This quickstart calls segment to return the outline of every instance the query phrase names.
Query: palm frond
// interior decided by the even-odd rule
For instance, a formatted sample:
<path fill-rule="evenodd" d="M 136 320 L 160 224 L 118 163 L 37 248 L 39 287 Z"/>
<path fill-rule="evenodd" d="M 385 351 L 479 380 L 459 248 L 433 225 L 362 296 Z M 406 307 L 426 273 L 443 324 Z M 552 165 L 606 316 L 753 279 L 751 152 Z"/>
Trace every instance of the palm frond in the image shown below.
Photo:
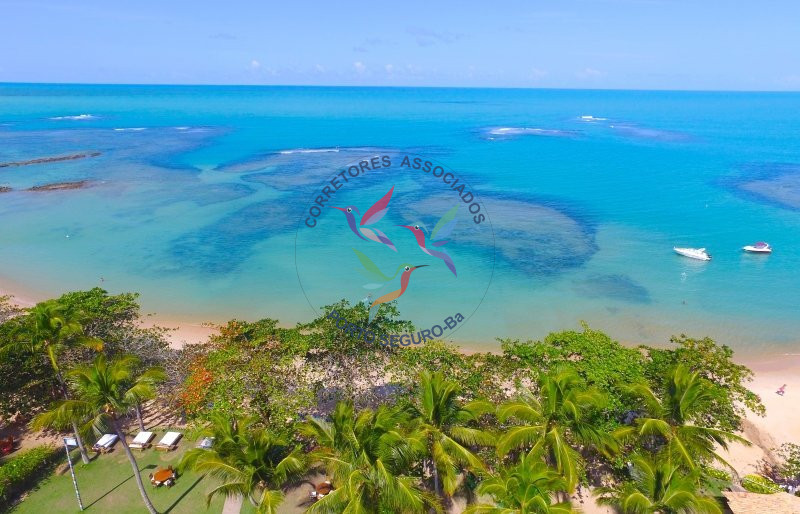
<path fill-rule="evenodd" d="M 498 456 L 505 456 L 512 450 L 522 447 L 526 447 L 531 446 L 544 437 L 545 425 L 536 425 L 532 426 L 518 426 L 510 427 L 501 437 L 496 444 L 496 452 Z"/>
<path fill-rule="evenodd" d="M 283 503 L 285 496 L 283 492 L 279 490 L 275 490 L 265 489 L 260 497 L 259 504 L 256 510 L 257 514 L 277 514 L 279 506 Z"/>

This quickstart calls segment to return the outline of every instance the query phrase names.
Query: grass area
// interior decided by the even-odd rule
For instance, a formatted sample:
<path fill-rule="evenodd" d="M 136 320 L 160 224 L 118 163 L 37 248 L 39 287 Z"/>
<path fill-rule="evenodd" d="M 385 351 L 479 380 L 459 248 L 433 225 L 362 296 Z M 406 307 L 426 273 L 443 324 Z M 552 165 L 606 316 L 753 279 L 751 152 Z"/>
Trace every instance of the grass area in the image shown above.
<path fill-rule="evenodd" d="M 96 457 L 88 465 L 83 465 L 77 452 L 73 452 L 73 462 L 84 507 L 87 512 L 123 514 L 140 514 L 146 511 L 136 484 L 130 464 L 119 442 L 113 452 Z M 195 473 L 187 472 L 179 476 L 175 485 L 170 488 L 163 487 L 153 488 L 147 476 L 158 468 L 170 465 L 176 467 L 183 453 L 195 443 L 184 438 L 175 452 L 157 452 L 152 448 L 143 452 L 134 451 L 148 494 L 157 510 L 165 514 L 221 514 L 224 498 L 215 498 L 210 507 L 206 508 L 204 495 L 215 486 L 213 480 L 203 479 Z M 69 470 L 61 474 L 56 473 L 41 482 L 37 489 L 11 511 L 15 514 L 52 514 L 79 511 Z M 154 441 L 159 440 L 163 433 L 158 432 Z M 66 465 L 66 455 L 62 461 Z"/>

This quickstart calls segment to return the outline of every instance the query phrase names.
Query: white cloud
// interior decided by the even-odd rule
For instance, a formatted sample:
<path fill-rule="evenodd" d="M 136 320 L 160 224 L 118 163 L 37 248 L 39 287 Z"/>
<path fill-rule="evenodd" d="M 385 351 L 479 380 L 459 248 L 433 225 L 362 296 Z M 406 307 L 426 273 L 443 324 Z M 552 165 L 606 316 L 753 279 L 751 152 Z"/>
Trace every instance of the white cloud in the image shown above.
<path fill-rule="evenodd" d="M 261 68 L 261 63 L 257 60 L 253 59 L 252 61 L 251 59 L 250 67 L 251 69 L 256 70 Z"/>
<path fill-rule="evenodd" d="M 353 64 L 353 68 L 355 69 L 356 73 L 361 74 L 365 73 L 366 69 L 366 66 L 360 61 L 355 61 Z"/>
<path fill-rule="evenodd" d="M 592 68 L 588 67 L 582 70 L 575 74 L 578 78 L 586 80 L 596 79 L 606 76 L 605 72 Z"/>
<path fill-rule="evenodd" d="M 326 68 L 323 66 L 319 64 L 316 64 L 315 67 L 316 72 L 320 73 L 324 73 L 326 72 Z"/>
<path fill-rule="evenodd" d="M 800 74 L 792 74 L 794 75 L 789 75 L 783 78 L 779 83 L 785 88 L 792 89 L 796 89 L 800 88 Z"/>
<path fill-rule="evenodd" d="M 440 32 L 421 27 L 407 27 L 406 32 L 414 37 L 416 42 L 419 46 L 426 47 L 438 44 L 450 44 L 462 38 L 464 34 L 445 32 Z"/>
<path fill-rule="evenodd" d="M 420 75 L 422 71 L 421 68 L 420 68 L 415 65 L 411 64 L 407 64 L 405 68 L 405 69 L 408 74 L 415 75 Z"/>
<path fill-rule="evenodd" d="M 390 44 L 389 40 L 385 40 L 380 38 L 371 37 L 366 39 L 360 44 L 352 48 L 354 52 L 365 53 L 370 51 L 376 47 Z"/>
<path fill-rule="evenodd" d="M 549 74 L 546 70 L 542 70 L 534 67 L 530 70 L 530 74 L 529 75 L 531 80 L 534 81 L 538 81 L 548 76 Z"/>

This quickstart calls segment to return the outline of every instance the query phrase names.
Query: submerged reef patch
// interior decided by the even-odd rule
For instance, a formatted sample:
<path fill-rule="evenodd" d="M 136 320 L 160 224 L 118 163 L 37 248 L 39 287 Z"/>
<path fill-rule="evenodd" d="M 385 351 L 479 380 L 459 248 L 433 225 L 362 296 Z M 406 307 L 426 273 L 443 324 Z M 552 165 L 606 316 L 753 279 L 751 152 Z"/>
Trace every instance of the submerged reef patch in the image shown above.
<path fill-rule="evenodd" d="M 395 150 L 365 146 L 345 148 L 295 149 L 275 152 L 220 167 L 216 171 L 235 176 L 237 180 L 254 187 L 263 186 L 274 192 L 275 198 L 268 201 L 259 201 L 236 210 L 199 229 L 175 239 L 170 246 L 169 259 L 202 272 L 223 273 L 235 268 L 255 251 L 255 245 L 271 237 L 285 233 L 300 219 L 312 187 L 329 178 L 345 165 L 373 155 L 405 153 Z M 597 251 L 594 227 L 587 219 L 556 200 L 488 191 L 484 187 L 479 197 L 488 210 L 494 232 L 494 246 L 487 245 L 486 234 L 478 231 L 471 233 L 467 222 L 459 223 L 457 240 L 470 251 L 491 253 L 495 250 L 499 261 L 508 267 L 529 276 L 549 276 L 581 266 Z M 421 183 L 404 188 L 409 199 L 407 211 L 399 212 L 390 209 L 385 220 L 394 225 L 424 223 L 432 228 L 437 219 L 426 219 L 436 212 L 439 216 L 451 208 L 459 196 L 433 192 Z M 414 171 L 397 177 L 398 181 L 417 181 L 426 178 L 424 173 Z M 380 168 L 369 173 L 385 173 Z M 353 187 L 360 188 L 360 181 L 355 181 Z"/>
<path fill-rule="evenodd" d="M 615 123 L 608 126 L 622 136 L 635 139 L 642 139 L 666 142 L 683 142 L 691 140 L 692 136 L 686 133 L 676 131 L 657 129 L 648 127 L 644 127 L 633 123 Z"/>
<path fill-rule="evenodd" d="M 647 304 L 651 302 L 651 298 L 648 290 L 628 276 L 620 274 L 607 274 L 603 275 L 592 275 L 584 279 L 574 281 L 574 287 L 575 291 L 584 296 L 590 298 L 606 298 L 633 303 Z"/>
<path fill-rule="evenodd" d="M 89 186 L 90 182 L 86 180 L 80 180 L 82 181 L 66 182 L 60 182 L 41 185 L 28 188 L 27 191 L 37 192 L 42 191 L 56 191 L 67 190 L 82 189 Z"/>
<path fill-rule="evenodd" d="M 101 155 L 101 152 L 86 152 L 82 153 L 77 153 L 68 155 L 38 158 L 22 161 L 4 162 L 0 163 L 0 168 L 27 166 L 37 164 L 52 163 L 57 162 L 74 160 L 95 157 Z"/>
<path fill-rule="evenodd" d="M 561 137 L 574 138 L 581 135 L 580 131 L 545 128 L 525 127 L 489 127 L 481 130 L 484 138 L 491 140 L 498 140 L 515 138 L 525 136 L 552 137 Z"/>
<path fill-rule="evenodd" d="M 719 185 L 746 199 L 791 210 L 800 210 L 800 164 L 790 163 L 761 163 L 744 166 L 739 174 L 719 180 Z"/>
<path fill-rule="evenodd" d="M 494 235 L 497 258 L 506 266 L 530 276 L 549 276 L 583 265 L 597 250 L 594 227 L 588 220 L 582 219 L 565 207 L 552 200 L 488 192 L 479 196 L 487 209 Z M 412 204 L 413 212 L 406 214 L 406 222 L 414 222 L 422 217 L 425 223 L 424 213 L 445 211 L 451 200 L 440 195 L 428 197 L 421 195 L 419 200 Z M 477 232 L 467 232 L 459 236 L 465 243 L 479 249 L 485 236 Z"/>

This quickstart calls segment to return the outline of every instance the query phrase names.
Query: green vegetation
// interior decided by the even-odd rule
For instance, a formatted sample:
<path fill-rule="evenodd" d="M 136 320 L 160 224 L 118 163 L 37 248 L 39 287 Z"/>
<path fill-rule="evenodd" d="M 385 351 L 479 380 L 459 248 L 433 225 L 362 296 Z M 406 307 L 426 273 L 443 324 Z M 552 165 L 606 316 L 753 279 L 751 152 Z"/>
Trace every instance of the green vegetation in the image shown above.
<path fill-rule="evenodd" d="M 280 487 L 291 480 L 299 478 L 307 469 L 304 455 L 285 440 L 261 428 L 255 428 L 256 419 L 237 420 L 218 416 L 204 434 L 215 439 L 212 449 L 193 448 L 185 454 L 179 466 L 180 470 L 190 469 L 203 475 L 211 475 L 222 483 L 208 493 L 206 501 L 210 504 L 215 495 L 228 496 L 238 495 L 248 499 L 259 513 L 274 514 L 285 497 Z"/>
<path fill-rule="evenodd" d="M 780 486 L 767 477 L 755 474 L 749 474 L 741 478 L 742 486 L 746 489 L 751 492 L 763 494 L 773 494 L 781 491 Z"/>
<path fill-rule="evenodd" d="M 356 414 L 351 403 L 340 401 L 332 414 L 330 422 L 313 417 L 300 427 L 301 433 L 315 441 L 317 445 L 310 458 L 322 463 L 327 474 L 331 477 L 336 489 L 309 509 L 313 513 L 361 512 L 366 513 L 399 512 L 423 512 L 431 507 L 440 512 L 439 503 L 434 496 L 424 490 L 409 473 L 415 461 L 425 454 L 425 439 L 423 434 L 412 425 L 410 415 L 402 409 L 382 406 L 376 410 L 364 409 Z"/>
<path fill-rule="evenodd" d="M 800 444 L 786 443 L 781 445 L 777 452 L 779 457 L 783 460 L 783 464 L 781 464 L 781 474 L 788 480 L 796 480 L 800 481 Z"/>
<path fill-rule="evenodd" d="M 98 456 L 87 465 L 81 464 L 76 450 L 73 456 L 76 476 L 86 513 L 140 514 L 145 511 L 128 459 L 118 443 L 112 452 Z M 213 486 L 212 482 L 190 470 L 180 473 L 174 486 L 153 488 L 148 484 L 148 492 L 153 504 L 159 512 L 173 514 L 218 514 L 222 511 L 223 498 L 216 497 L 207 510 L 205 496 Z M 78 512 L 78 506 L 69 470 L 63 470 L 44 479 L 35 490 L 13 509 L 13 514 L 49 514 Z M 177 467 L 185 449 L 190 446 L 183 441 L 177 451 L 169 452 L 145 451 L 137 455 L 138 470 L 145 475 L 170 465 Z M 59 468 L 66 468 L 66 456 L 62 446 L 57 456 Z M 156 440 L 164 434 L 160 430 Z"/>
<path fill-rule="evenodd" d="M 728 442 L 736 441 L 748 444 L 744 439 L 730 432 L 703 425 L 703 416 L 715 404 L 714 400 L 717 393 L 710 382 L 700 377 L 699 372 L 690 372 L 682 363 L 672 368 L 664 377 L 660 398 L 647 384 L 636 384 L 629 387 L 630 392 L 641 399 L 643 406 L 643 415 L 635 420 L 635 425 L 622 430 L 625 435 L 635 433 L 640 439 L 656 438 L 648 442 L 663 446 L 673 459 L 682 463 L 690 470 L 695 470 L 700 464 L 715 461 L 728 465 L 715 451 L 715 444 L 727 449 Z"/>
<path fill-rule="evenodd" d="M 689 512 L 703 514 L 722 514 L 722 509 L 715 500 L 700 493 L 700 475 L 695 471 L 687 471 L 678 464 L 672 461 L 667 453 L 654 457 L 639 455 L 631 458 L 631 479 L 624 481 L 615 487 L 600 487 L 595 491 L 600 497 L 600 503 L 617 507 L 625 514 L 656 513 L 678 513 Z"/>
<path fill-rule="evenodd" d="M 43 356 L 51 366 L 53 375 L 57 381 L 63 398 L 69 400 L 70 394 L 59 363 L 64 353 L 70 349 L 79 346 L 84 346 L 98 351 L 102 349 L 102 341 L 85 335 L 82 324 L 87 320 L 81 311 L 56 300 L 49 300 L 36 305 L 12 330 L 9 338 L 2 348 L 2 353 L 24 353 Z M 78 444 L 83 462 L 88 464 L 89 458 L 76 422 L 72 422 L 73 432 Z"/>
<path fill-rule="evenodd" d="M 59 454 L 58 449 L 51 446 L 40 446 L 20 453 L 0 463 L 0 505 L 9 504 L 12 499 L 33 485 L 49 469 Z"/>
<path fill-rule="evenodd" d="M 529 452 L 521 456 L 517 464 L 503 467 L 480 483 L 476 490 L 478 494 L 491 496 L 496 505 L 491 505 L 483 503 L 470 506 L 464 514 L 509 514 L 513 513 L 526 514 L 565 514 L 574 512 L 568 502 L 555 503 L 553 497 L 564 491 L 569 487 L 563 476 L 543 462 L 540 455 L 534 452 Z"/>
<path fill-rule="evenodd" d="M 779 476 L 782 481 L 790 485 L 797 486 L 800 482 L 800 445 L 792 443 L 784 443 L 776 452 L 778 456 L 782 461 L 778 469 Z"/>
<path fill-rule="evenodd" d="M 466 470 L 476 473 L 484 470 L 485 466 L 470 448 L 478 446 L 493 446 L 495 436 L 475 426 L 481 415 L 494 411 L 493 405 L 489 402 L 476 400 L 462 405 L 459 399 L 461 388 L 455 381 L 445 380 L 441 372 L 431 373 L 423 370 L 419 377 L 419 388 L 418 399 L 413 405 L 412 410 L 416 425 L 416 429 L 420 431 L 426 446 L 426 462 L 433 477 L 435 494 L 450 496 L 455 492 L 457 485 L 457 477 L 461 470 Z"/>
<path fill-rule="evenodd" d="M 457 346 L 438 341 L 407 348 L 384 347 L 337 328 L 330 312 L 379 336 L 413 329 L 390 304 L 370 323 L 365 305 L 342 302 L 324 308 L 321 318 L 290 328 L 281 328 L 276 320 L 230 321 L 205 344 L 170 350 L 160 329 L 139 329 L 136 295 L 111 296 L 101 289 L 70 293 L 21 313 L 0 298 L 0 370 L 9 372 L 8 399 L 0 399 L 3 419 L 36 415 L 32 427 L 73 427 L 83 437 L 111 429 L 125 439 L 124 427 L 137 420 L 142 427 L 142 403 L 156 397 L 156 407 L 178 413 L 190 424 L 186 431 L 215 437 L 212 449 L 191 449 L 180 460 L 180 488 L 203 480 L 203 488 L 187 488 L 181 497 L 159 490 L 146 491 L 138 471 L 161 458 L 151 450 L 136 459 L 123 442 L 122 451 L 77 468 L 100 506 L 120 512 L 130 509 L 137 489 L 147 509 L 201 512 L 206 501 L 215 509 L 225 496 L 243 495 L 248 511 L 272 513 L 304 478 L 322 473 L 332 482 L 332 492 L 306 505 L 309 512 L 444 512 L 456 496 L 469 502 L 468 512 L 571 513 L 570 494 L 587 486 L 595 489 L 600 501 L 630 512 L 720 512 L 715 496 L 731 477 L 711 465 L 725 465 L 714 449 L 742 439 L 734 435 L 746 409 L 763 414 L 759 398 L 746 388 L 753 373 L 732 361 L 733 351 L 708 339 L 673 338 L 671 348 L 624 347 L 604 333 L 588 328 L 551 334 L 542 341 L 500 340 L 502 354 L 463 354 Z M 74 501 L 69 484 L 56 475 L 42 486 L 53 492 L 46 498 L 36 491 L 17 508 L 24 513 L 31 505 L 52 513 Z M 126 482 L 109 490 L 110 477 Z M 785 473 L 794 473 L 790 451 Z"/>
<path fill-rule="evenodd" d="M 163 372 L 158 368 L 151 368 L 139 373 L 134 372 L 139 362 L 138 358 L 131 355 L 121 357 L 108 362 L 104 354 L 99 354 L 90 365 L 78 366 L 68 372 L 68 378 L 76 397 L 55 402 L 50 410 L 37 416 L 32 423 L 32 428 L 62 428 L 81 425 L 79 432 L 86 435 L 92 427 L 98 434 L 109 431 L 118 435 L 122 447 L 130 462 L 135 480 L 145 505 L 152 514 L 157 514 L 143 485 L 136 460 L 127 443 L 126 436 L 119 418 L 140 403 L 142 398 L 152 397 L 155 384 L 163 380 Z"/>
<path fill-rule="evenodd" d="M 583 466 L 580 451 L 588 452 L 591 448 L 609 457 L 616 449 L 616 441 L 592 422 L 592 417 L 606 406 L 605 396 L 596 389 L 588 387 L 576 372 L 562 365 L 540 378 L 536 394 L 525 390 L 521 399 L 503 404 L 498 411 L 499 421 L 504 422 L 513 417 L 520 420 L 522 424 L 508 428 L 497 444 L 498 455 L 505 456 L 512 450 L 522 448 L 532 453 L 543 454 L 546 462 L 557 470 L 565 479 L 568 492 L 573 492 L 579 480 L 580 471 Z"/>

